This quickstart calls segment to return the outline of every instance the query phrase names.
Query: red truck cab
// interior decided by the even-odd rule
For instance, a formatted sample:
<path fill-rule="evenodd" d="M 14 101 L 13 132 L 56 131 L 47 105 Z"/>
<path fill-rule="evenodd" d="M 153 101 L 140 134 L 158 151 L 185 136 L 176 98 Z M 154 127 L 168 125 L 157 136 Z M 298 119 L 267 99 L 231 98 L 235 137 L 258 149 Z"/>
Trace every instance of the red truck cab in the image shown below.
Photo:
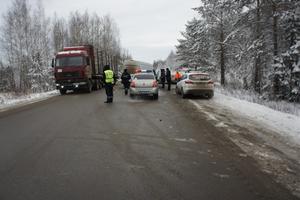
<path fill-rule="evenodd" d="M 62 51 L 58 52 L 53 63 L 55 80 L 56 84 L 56 88 L 60 91 L 61 94 L 65 94 L 67 90 L 78 90 L 83 89 L 90 93 L 93 89 L 97 89 L 101 86 L 99 69 L 95 65 L 95 61 L 94 50 L 92 45 L 85 45 L 83 46 L 65 47 Z"/>

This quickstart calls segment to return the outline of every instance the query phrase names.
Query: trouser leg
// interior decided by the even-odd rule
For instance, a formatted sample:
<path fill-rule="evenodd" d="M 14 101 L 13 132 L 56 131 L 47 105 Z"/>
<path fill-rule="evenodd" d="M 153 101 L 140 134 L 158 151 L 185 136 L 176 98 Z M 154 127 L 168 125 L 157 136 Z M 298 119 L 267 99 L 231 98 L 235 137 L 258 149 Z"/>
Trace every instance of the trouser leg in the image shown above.
<path fill-rule="evenodd" d="M 113 85 L 111 84 L 107 85 L 109 86 L 108 95 L 108 102 L 113 102 Z"/>
<path fill-rule="evenodd" d="M 112 84 L 105 84 L 105 88 L 107 99 L 106 103 L 107 102 L 112 102 L 113 98 L 113 88 Z"/>
<path fill-rule="evenodd" d="M 125 83 L 124 85 L 125 95 L 127 95 L 128 94 L 129 84 Z"/>

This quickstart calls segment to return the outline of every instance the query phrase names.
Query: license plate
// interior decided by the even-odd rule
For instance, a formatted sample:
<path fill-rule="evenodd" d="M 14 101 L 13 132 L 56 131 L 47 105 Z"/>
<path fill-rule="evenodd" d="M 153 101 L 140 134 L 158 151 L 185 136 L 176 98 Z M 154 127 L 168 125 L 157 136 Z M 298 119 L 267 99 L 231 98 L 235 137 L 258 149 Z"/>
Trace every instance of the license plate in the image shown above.
<path fill-rule="evenodd" d="M 149 93 L 149 91 L 138 91 L 141 93 L 146 94 L 144 93 Z"/>

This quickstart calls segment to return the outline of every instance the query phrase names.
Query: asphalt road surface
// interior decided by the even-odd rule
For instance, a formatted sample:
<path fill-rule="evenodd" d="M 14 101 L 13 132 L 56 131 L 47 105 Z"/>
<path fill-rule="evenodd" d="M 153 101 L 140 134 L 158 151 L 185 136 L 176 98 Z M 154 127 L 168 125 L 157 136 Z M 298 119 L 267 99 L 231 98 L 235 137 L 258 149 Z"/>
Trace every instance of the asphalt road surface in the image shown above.
<path fill-rule="evenodd" d="M 297 198 L 270 177 L 260 171 L 255 161 L 249 157 L 240 157 L 241 150 L 228 139 L 190 104 L 186 100 L 178 98 L 173 92 L 162 91 L 158 101 L 148 98 L 141 98 L 133 99 L 124 95 L 121 89 L 115 89 L 114 104 L 104 104 L 105 98 L 104 90 L 99 91 L 88 94 L 70 94 L 63 96 L 57 96 L 47 100 L 0 113 L 0 200 L 84 200 L 124 200 L 145 199 L 154 200 L 158 199 L 167 200 L 243 200 L 266 199 L 291 200 Z"/>

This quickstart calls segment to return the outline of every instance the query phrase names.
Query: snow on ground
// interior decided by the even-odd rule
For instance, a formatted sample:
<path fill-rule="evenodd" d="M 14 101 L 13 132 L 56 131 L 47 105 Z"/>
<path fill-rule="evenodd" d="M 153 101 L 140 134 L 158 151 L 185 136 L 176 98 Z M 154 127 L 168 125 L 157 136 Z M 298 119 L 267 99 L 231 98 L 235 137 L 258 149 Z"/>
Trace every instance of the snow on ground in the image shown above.
<path fill-rule="evenodd" d="M 194 98 L 188 101 L 195 106 L 200 113 L 205 114 L 208 121 L 218 129 L 221 133 L 225 135 L 245 153 L 239 154 L 240 158 L 249 156 L 256 160 L 262 171 L 273 176 L 276 182 L 280 183 L 290 190 L 296 196 L 300 197 L 300 117 L 296 115 L 281 112 L 260 104 L 239 99 L 240 96 L 232 97 L 231 94 L 225 95 L 216 90 L 213 98 L 209 100 L 201 98 L 202 99 Z"/>
<path fill-rule="evenodd" d="M 217 85 L 215 89 L 216 92 L 228 96 L 234 97 L 238 99 L 245 100 L 249 102 L 260 104 L 278 111 L 291 114 L 296 115 L 300 117 L 300 104 L 298 103 L 289 102 L 285 101 L 273 101 L 264 99 L 263 97 L 252 91 L 242 90 L 236 89 L 224 88 L 219 85 Z"/>
<path fill-rule="evenodd" d="M 6 110 L 10 108 L 15 106 L 27 104 L 32 103 L 46 99 L 52 96 L 58 95 L 58 91 L 54 90 L 55 91 L 51 91 L 42 93 L 36 93 L 32 94 L 24 95 L 19 96 L 12 93 L 0 93 L 0 111 Z"/>
<path fill-rule="evenodd" d="M 215 93 L 215 96 L 212 101 L 216 103 L 227 107 L 241 114 L 270 128 L 281 135 L 290 137 L 293 141 L 300 145 L 300 117 L 295 115 L 289 114 L 274 110 L 265 106 L 255 103 L 249 102 L 245 100 L 241 100 L 236 98 L 224 95 L 219 93 Z"/>

